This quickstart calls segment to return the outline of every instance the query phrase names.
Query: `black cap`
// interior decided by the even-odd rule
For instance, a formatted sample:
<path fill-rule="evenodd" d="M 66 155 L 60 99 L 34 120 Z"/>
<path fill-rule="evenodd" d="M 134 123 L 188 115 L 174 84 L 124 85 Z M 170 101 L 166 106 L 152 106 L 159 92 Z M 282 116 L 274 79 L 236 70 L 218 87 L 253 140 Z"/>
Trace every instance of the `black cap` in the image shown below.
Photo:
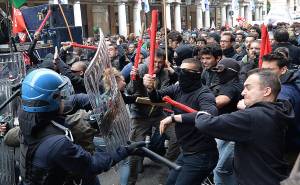
<path fill-rule="evenodd" d="M 218 63 L 217 66 L 219 65 L 223 65 L 228 68 L 234 69 L 234 70 L 239 72 L 240 70 L 240 65 L 235 59 L 229 58 L 223 58 L 225 59 L 221 59 Z"/>

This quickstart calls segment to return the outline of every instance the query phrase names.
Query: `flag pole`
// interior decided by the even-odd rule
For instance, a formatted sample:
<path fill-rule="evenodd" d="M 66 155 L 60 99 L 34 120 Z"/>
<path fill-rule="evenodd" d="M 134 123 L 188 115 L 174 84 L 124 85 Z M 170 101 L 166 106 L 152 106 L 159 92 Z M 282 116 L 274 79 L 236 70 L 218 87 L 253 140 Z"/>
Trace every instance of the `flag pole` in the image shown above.
<path fill-rule="evenodd" d="M 25 28 L 27 35 L 28 33 L 28 36 L 31 42 L 33 42 L 33 41 L 27 28 L 28 27 Z M 41 59 L 40 55 L 39 54 L 38 50 L 35 49 L 35 51 L 39 59 Z"/>
<path fill-rule="evenodd" d="M 58 5 L 61 13 L 62 15 L 67 28 L 71 42 L 74 42 L 70 28 L 70 27 L 67 20 L 65 15 L 64 12 L 64 11 L 60 3 L 60 1 L 58 1 Z"/>
<path fill-rule="evenodd" d="M 167 24 L 166 20 L 167 22 L 166 15 L 166 0 L 163 0 L 163 4 L 164 14 L 163 12 L 164 20 L 164 27 L 165 43 L 165 51 L 166 59 L 166 63 L 169 62 L 168 59 L 168 45 L 167 30 Z"/>

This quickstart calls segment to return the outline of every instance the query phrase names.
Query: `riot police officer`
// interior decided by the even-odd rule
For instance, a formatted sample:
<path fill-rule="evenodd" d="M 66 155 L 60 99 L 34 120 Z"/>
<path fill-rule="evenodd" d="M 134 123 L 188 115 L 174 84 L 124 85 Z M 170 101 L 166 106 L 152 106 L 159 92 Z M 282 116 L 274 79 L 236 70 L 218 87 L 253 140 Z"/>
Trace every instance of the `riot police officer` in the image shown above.
<path fill-rule="evenodd" d="M 104 171 L 108 170 L 114 165 L 131 154 L 133 154 L 144 144 L 140 144 L 135 143 L 125 147 L 121 146 L 112 154 L 104 152 L 91 154 L 78 145 L 72 143 L 73 138 L 71 132 L 64 126 L 64 118 L 61 116 L 63 108 L 62 92 L 65 92 L 65 88 L 67 83 L 58 73 L 48 69 L 37 69 L 28 74 L 25 78 L 22 84 L 22 109 L 20 110 L 19 119 L 21 131 L 21 173 L 23 184 L 28 185 L 67 185 L 77 183 L 93 185 L 99 183 L 96 175 Z"/>

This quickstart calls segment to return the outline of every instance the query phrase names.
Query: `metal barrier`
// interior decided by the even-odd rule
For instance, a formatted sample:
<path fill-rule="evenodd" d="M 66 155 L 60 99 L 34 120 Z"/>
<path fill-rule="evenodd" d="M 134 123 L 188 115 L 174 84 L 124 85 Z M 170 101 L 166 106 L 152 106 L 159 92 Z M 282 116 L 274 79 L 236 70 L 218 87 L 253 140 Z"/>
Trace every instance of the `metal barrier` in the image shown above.
<path fill-rule="evenodd" d="M 15 84 L 19 84 L 25 75 L 25 68 L 23 63 L 22 54 L 20 53 L 10 53 L 8 54 L 0 54 L 0 105 L 8 99 L 13 93 L 12 88 Z M 16 164 L 18 160 L 18 154 L 17 149 L 6 146 L 3 141 L 3 135 L 6 133 L 0 133 L 0 185 L 14 185 L 17 183 L 16 181 L 18 174 L 16 174 L 16 168 L 17 170 Z M 0 124 L 8 124 L 10 128 L 14 127 L 14 119 L 17 115 L 17 111 L 20 104 L 18 98 L 16 98 L 10 103 L 1 110 L 0 111 Z"/>

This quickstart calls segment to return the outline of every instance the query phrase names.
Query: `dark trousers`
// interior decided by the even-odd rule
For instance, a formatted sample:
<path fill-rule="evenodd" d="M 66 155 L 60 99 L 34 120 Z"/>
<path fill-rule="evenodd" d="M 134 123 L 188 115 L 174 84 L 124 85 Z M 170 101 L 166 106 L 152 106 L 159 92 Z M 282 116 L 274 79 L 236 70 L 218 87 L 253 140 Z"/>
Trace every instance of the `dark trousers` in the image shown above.
<path fill-rule="evenodd" d="M 176 171 L 172 169 L 169 174 L 166 185 L 201 185 L 201 184 L 209 175 L 215 167 L 217 163 L 218 159 L 218 153 L 216 152 L 211 152 L 213 153 L 205 152 L 207 153 L 185 154 L 180 154 L 176 161 L 176 163 L 179 165 L 183 167 L 180 171 Z"/>
<path fill-rule="evenodd" d="M 130 140 L 133 141 L 145 141 L 145 137 L 148 135 L 149 136 L 151 136 L 152 132 L 152 128 L 155 127 L 157 128 L 159 125 L 160 120 L 164 119 L 162 118 L 164 117 L 154 117 L 156 118 L 132 119 L 131 127 Z M 131 156 L 129 157 L 130 175 L 128 180 L 128 184 L 130 185 L 134 185 L 136 183 L 138 175 L 138 163 L 142 164 L 142 162 L 143 158 L 138 156 Z"/>
<path fill-rule="evenodd" d="M 131 128 L 130 140 L 133 141 L 144 141 L 146 136 L 151 136 L 152 134 L 152 129 L 154 128 L 158 129 L 160 121 L 166 116 L 162 116 L 160 117 L 148 118 L 140 119 L 132 119 Z M 169 127 L 166 132 L 170 139 L 169 146 L 166 156 L 166 157 L 171 160 L 175 160 L 177 158 L 178 154 L 180 151 L 178 146 L 177 143 L 174 126 Z M 136 183 L 138 175 L 138 163 L 142 164 L 142 159 L 144 158 L 137 156 L 130 156 L 129 158 L 130 170 L 130 174 L 128 182 L 129 185 L 133 185 Z M 158 177 L 161 179 L 158 181 L 165 181 L 165 177 Z"/>

